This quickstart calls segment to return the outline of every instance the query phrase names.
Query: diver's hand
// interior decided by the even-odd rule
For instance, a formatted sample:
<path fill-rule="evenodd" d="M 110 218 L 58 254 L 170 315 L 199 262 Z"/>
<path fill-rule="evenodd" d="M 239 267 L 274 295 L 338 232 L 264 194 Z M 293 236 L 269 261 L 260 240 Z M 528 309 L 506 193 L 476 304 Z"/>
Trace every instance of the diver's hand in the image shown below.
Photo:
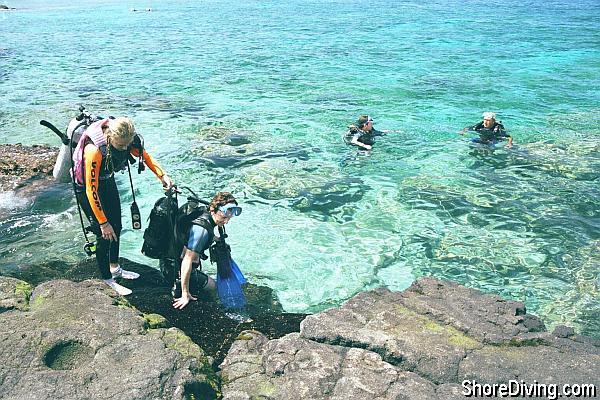
<path fill-rule="evenodd" d="M 160 179 L 162 183 L 164 190 L 168 190 L 172 188 L 174 184 L 169 176 L 165 174 Z"/>
<path fill-rule="evenodd" d="M 466 133 L 467 129 L 465 128 L 463 129 L 458 132 L 460 135 L 464 135 Z"/>
<path fill-rule="evenodd" d="M 508 148 L 512 148 L 513 147 L 512 143 L 509 143 L 504 147 Z"/>
<path fill-rule="evenodd" d="M 189 303 L 190 299 L 194 301 L 198 299 L 190 295 L 192 294 L 186 293 L 182 293 L 182 297 L 174 299 L 173 303 L 173 307 L 176 309 L 182 309 Z"/>
<path fill-rule="evenodd" d="M 108 221 L 100 226 L 102 237 L 103 239 L 111 241 L 117 241 L 118 239 L 116 234 L 112 226 Z"/>

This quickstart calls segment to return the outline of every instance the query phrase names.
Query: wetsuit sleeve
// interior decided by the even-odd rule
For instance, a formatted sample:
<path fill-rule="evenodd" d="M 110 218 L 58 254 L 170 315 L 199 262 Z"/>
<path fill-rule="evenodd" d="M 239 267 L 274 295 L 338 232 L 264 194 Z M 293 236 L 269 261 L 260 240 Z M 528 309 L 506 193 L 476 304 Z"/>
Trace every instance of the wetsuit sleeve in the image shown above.
<path fill-rule="evenodd" d="M 379 136 L 383 136 L 384 134 L 384 132 L 373 129 L 371 131 L 371 135 L 374 137 Z"/>
<path fill-rule="evenodd" d="M 209 244 L 210 236 L 209 232 L 204 228 L 200 226 L 196 225 L 191 226 L 187 246 L 188 249 L 200 254 L 207 248 Z"/>
<path fill-rule="evenodd" d="M 89 144 L 84 148 L 84 170 L 86 195 L 93 213 L 100 225 L 108 222 L 103 209 L 98 191 L 100 182 L 99 179 L 102 162 L 102 154 L 96 146 Z"/>
<path fill-rule="evenodd" d="M 143 158 L 144 162 L 153 172 L 158 178 L 162 178 L 166 173 L 159 164 L 147 151 L 143 150 Z M 139 157 L 139 149 L 135 148 L 132 148 L 131 153 L 134 157 Z"/>
<path fill-rule="evenodd" d="M 482 129 L 483 127 L 483 122 L 480 122 L 476 124 L 471 126 L 467 126 L 465 129 L 469 131 L 477 131 Z"/>

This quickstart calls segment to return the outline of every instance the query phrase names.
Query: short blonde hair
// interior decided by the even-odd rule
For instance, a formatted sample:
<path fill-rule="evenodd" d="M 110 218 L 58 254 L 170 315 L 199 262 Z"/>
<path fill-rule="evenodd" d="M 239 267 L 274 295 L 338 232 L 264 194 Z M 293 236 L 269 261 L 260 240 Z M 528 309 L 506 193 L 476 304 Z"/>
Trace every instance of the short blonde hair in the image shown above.
<path fill-rule="evenodd" d="M 126 117 L 119 117 L 114 119 L 109 119 L 108 126 L 110 131 L 108 134 L 108 136 L 126 140 L 129 140 L 135 136 L 136 132 L 134 125 L 132 120 Z"/>

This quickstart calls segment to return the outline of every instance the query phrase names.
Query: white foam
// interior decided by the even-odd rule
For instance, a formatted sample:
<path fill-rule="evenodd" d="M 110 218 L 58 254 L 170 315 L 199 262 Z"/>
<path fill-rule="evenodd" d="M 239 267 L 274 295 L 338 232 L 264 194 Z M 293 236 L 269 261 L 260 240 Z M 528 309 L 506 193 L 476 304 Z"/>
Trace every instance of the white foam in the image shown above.
<path fill-rule="evenodd" d="M 9 210 L 14 210 L 24 208 L 30 204 L 30 200 L 28 199 L 17 196 L 14 191 L 8 191 L 6 192 L 0 192 L 0 209 Z"/>

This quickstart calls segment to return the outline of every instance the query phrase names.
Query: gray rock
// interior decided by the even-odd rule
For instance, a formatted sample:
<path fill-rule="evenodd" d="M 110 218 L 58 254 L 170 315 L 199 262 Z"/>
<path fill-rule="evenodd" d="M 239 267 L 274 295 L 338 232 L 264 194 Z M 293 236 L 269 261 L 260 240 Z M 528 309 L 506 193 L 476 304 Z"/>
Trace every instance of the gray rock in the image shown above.
<path fill-rule="evenodd" d="M 327 345 L 304 339 L 296 332 L 279 339 L 269 341 L 261 333 L 254 331 L 247 331 L 242 334 L 240 339 L 236 341 L 222 364 L 223 396 L 224 400 L 257 398 L 280 399 L 324 399 L 341 400 L 358 398 L 371 399 L 437 399 L 434 385 L 414 373 L 404 371 L 382 360 L 378 354 L 361 349 Z"/>
<path fill-rule="evenodd" d="M 18 279 L 0 276 L 0 312 L 1 312 L 13 309 L 25 310 L 28 306 L 28 301 L 32 291 L 32 287 L 28 283 Z"/>
<path fill-rule="evenodd" d="M 483 383 L 506 383 L 510 380 L 522 380 L 528 383 L 538 382 L 543 383 L 553 383 L 559 385 L 581 383 L 593 383 L 600 387 L 600 352 L 597 348 L 595 353 L 590 353 L 591 348 L 580 347 L 580 351 L 575 351 L 571 348 L 544 345 L 517 347 L 509 346 L 489 346 L 475 350 L 460 363 L 459 376 L 460 381 L 467 379 Z"/>
<path fill-rule="evenodd" d="M 530 332 L 538 332 L 545 331 L 545 326 L 536 316 L 526 314 L 526 309 L 524 303 L 502 299 L 499 295 L 486 294 L 478 290 L 467 288 L 455 283 L 427 277 L 418 280 L 408 289 L 400 294 L 400 300 L 404 305 L 420 314 L 430 316 L 441 323 L 448 324 L 478 340 L 485 343 L 498 344 L 511 340 L 517 335 Z"/>
<path fill-rule="evenodd" d="M 464 358 L 469 350 L 482 347 L 482 343 L 466 335 L 452 326 L 437 322 L 406 307 L 402 303 L 401 293 L 393 293 L 385 289 L 379 289 L 374 291 L 362 293 L 354 297 L 339 309 L 332 309 L 316 315 L 308 316 L 301 324 L 301 336 L 311 340 L 331 344 L 363 348 L 380 354 L 384 360 L 400 367 L 404 370 L 417 372 L 422 376 L 435 383 L 456 382 L 459 362 Z"/>
<path fill-rule="evenodd" d="M 600 348 L 594 340 L 573 334 L 566 328 L 552 334 L 548 333 L 538 318 L 527 314 L 523 303 L 509 301 L 452 283 L 431 278 L 421 278 L 405 291 L 398 294 L 383 288 L 359 294 L 340 307 L 306 317 L 301 324 L 301 331 L 270 342 L 259 332 L 246 332 L 238 338 L 222 364 L 223 392 L 225 399 L 248 399 L 253 398 L 276 399 L 462 399 L 466 379 L 484 385 L 519 380 L 531 385 L 536 382 L 563 384 L 591 383 L 600 388 Z"/>
<path fill-rule="evenodd" d="M 0 314 L 0 399 L 182 399 L 191 393 L 202 395 L 210 394 L 214 397 L 217 390 L 216 378 L 203 351 L 178 329 L 145 329 L 147 321 L 121 297 L 113 297 L 112 292 L 102 282 L 94 280 L 77 283 L 64 280 L 45 282 L 34 289 L 27 311 L 11 310 Z"/>
<path fill-rule="evenodd" d="M 575 332 L 573 328 L 562 325 L 557 325 L 559 326 L 556 326 L 553 332 L 553 333 L 556 337 L 563 338 L 567 338 L 575 335 Z"/>

